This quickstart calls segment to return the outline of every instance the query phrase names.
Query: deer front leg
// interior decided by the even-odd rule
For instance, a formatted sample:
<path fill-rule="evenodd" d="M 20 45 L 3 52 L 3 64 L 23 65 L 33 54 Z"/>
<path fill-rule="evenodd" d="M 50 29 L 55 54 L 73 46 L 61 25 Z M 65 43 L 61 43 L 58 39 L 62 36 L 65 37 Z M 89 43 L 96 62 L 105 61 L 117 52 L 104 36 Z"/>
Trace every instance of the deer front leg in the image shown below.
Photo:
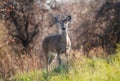
<path fill-rule="evenodd" d="M 67 52 L 66 51 L 65 55 L 67 59 L 67 64 L 68 66 L 68 61 L 69 57 Z"/>
<path fill-rule="evenodd" d="M 67 73 L 69 70 L 69 56 L 70 50 L 66 50 L 65 54 L 67 61 Z"/>
<path fill-rule="evenodd" d="M 67 66 L 69 62 L 69 57 L 70 53 L 69 55 L 70 51 L 70 47 L 66 47 L 66 50 L 65 55 L 67 59 Z"/>
<path fill-rule="evenodd" d="M 67 61 L 67 66 L 69 62 L 69 51 L 66 51 L 65 54 Z"/>

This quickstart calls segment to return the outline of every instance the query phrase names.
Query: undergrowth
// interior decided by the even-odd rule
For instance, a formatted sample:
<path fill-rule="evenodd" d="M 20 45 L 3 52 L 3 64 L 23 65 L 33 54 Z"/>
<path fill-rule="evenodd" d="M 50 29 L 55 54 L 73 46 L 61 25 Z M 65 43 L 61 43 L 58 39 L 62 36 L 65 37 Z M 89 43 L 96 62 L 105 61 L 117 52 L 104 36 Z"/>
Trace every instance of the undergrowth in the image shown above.
<path fill-rule="evenodd" d="M 70 64 L 69 68 L 67 68 L 63 66 L 60 67 L 48 73 L 50 74 L 48 76 L 45 70 L 39 71 L 34 71 L 27 73 L 17 74 L 14 78 L 13 80 L 16 81 L 120 81 L 120 50 L 119 52 L 120 47 L 119 49 L 118 47 L 117 52 L 115 55 L 108 56 L 107 58 L 96 58 L 92 59 L 84 57 L 85 58 L 80 59 L 76 59 Z M 69 71 L 66 70 L 69 69 Z"/>

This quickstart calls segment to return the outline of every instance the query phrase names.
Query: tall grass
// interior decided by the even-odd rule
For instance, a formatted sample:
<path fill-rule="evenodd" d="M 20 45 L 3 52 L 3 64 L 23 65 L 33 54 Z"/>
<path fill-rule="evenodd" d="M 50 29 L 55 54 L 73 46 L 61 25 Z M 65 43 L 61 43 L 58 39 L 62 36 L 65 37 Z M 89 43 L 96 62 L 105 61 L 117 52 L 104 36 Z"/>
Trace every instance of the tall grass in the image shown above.
<path fill-rule="evenodd" d="M 66 72 L 66 67 L 63 66 L 58 68 L 54 70 L 49 73 L 49 75 L 48 77 L 45 71 L 46 70 L 38 71 L 34 71 L 27 73 L 17 74 L 14 78 L 13 80 L 16 81 L 120 81 L 120 52 L 118 47 L 117 54 L 109 56 L 106 58 L 96 58 L 92 59 L 84 57 L 84 58 L 77 60 L 79 59 L 75 59 L 75 60 L 71 62 L 69 69 L 69 73 L 67 70 Z"/>

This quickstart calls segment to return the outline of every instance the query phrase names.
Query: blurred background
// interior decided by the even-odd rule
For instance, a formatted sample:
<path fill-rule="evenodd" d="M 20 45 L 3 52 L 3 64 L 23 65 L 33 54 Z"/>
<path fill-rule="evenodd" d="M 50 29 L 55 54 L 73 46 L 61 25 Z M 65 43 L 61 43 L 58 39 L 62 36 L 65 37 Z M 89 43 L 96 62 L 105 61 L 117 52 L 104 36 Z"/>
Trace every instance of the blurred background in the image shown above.
<path fill-rule="evenodd" d="M 92 57 L 97 56 L 95 57 L 105 56 L 105 57 L 109 55 L 114 54 L 118 43 L 120 43 L 120 0 L 0 0 L 0 76 L 4 78 L 8 78 L 15 74 L 19 72 L 26 72 L 34 70 L 38 70 L 44 67 L 44 58 L 43 60 L 44 55 L 42 51 L 41 43 L 46 36 L 58 33 L 57 27 L 56 26 L 53 21 L 53 18 L 57 16 L 63 16 L 70 15 L 72 16 L 72 20 L 69 26 L 69 35 L 71 39 L 72 45 L 72 47 L 71 56 L 75 58 L 80 58 L 81 55 L 85 55 L 89 57 Z"/>

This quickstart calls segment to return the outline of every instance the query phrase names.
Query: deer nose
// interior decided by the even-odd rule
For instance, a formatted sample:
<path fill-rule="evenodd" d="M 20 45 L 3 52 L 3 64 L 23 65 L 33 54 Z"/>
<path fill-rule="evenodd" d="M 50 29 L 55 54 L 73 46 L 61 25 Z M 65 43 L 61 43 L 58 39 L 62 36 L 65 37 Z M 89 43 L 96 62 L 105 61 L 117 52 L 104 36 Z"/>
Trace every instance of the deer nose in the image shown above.
<path fill-rule="evenodd" d="M 65 30 L 65 28 L 62 28 L 62 30 Z"/>

